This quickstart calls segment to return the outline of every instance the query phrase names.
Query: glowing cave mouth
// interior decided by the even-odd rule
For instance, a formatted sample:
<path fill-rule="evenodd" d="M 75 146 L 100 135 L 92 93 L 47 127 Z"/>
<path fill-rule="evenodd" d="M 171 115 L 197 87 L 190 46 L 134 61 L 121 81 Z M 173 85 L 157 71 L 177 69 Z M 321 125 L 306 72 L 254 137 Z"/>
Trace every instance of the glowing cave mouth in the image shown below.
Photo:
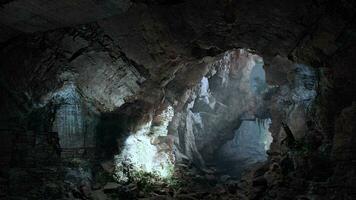
<path fill-rule="evenodd" d="M 171 138 L 168 134 L 167 126 L 172 119 L 174 112 L 173 108 L 170 106 L 158 117 L 161 119 L 159 125 L 153 125 L 152 121 L 151 121 L 143 126 L 136 132 L 130 135 L 125 142 L 123 149 L 119 155 L 115 156 L 116 170 L 116 179 L 121 182 L 129 181 L 130 176 L 136 173 L 144 172 L 153 174 L 161 178 L 168 178 L 172 176 L 174 165 L 174 159 L 171 142 Z"/>

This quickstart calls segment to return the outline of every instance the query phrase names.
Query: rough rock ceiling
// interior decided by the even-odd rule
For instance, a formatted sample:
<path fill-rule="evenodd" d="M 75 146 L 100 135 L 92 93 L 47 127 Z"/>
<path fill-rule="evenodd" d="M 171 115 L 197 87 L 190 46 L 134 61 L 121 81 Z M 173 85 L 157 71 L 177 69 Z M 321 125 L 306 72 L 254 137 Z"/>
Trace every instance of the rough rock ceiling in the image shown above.
<path fill-rule="evenodd" d="M 59 1 L 27 0 L 16 0 L 12 1 L 2 1 L 0 9 L 0 43 L 19 34 L 50 30 L 55 28 L 72 26 L 92 22 L 96 22 L 105 29 L 108 35 L 116 41 L 126 55 L 137 63 L 148 68 L 155 68 L 176 58 L 200 58 L 208 55 L 214 56 L 227 50 L 240 47 L 253 49 L 263 56 L 266 64 L 276 55 L 288 56 L 292 60 L 306 62 L 313 65 L 321 65 L 321 60 L 326 57 L 332 56 L 337 52 L 342 51 L 341 47 L 356 41 L 354 36 L 350 32 L 355 28 L 354 21 L 355 6 L 353 1 L 340 1 L 318 0 L 313 1 L 303 0 L 282 1 L 278 0 L 264 1 L 252 1 L 248 0 L 234 1 L 199 0 L 195 1 L 141 0 L 132 1 L 128 0 L 92 0 L 88 1 L 80 0 L 75 1 L 67 0 Z"/>
<path fill-rule="evenodd" d="M 169 57 L 174 56 L 173 48 L 178 50 L 189 48 L 188 52 L 196 56 L 219 53 L 223 50 L 239 47 L 246 47 L 255 49 L 264 54 L 264 57 L 280 54 L 288 55 L 316 32 L 322 34 L 322 40 L 331 41 L 351 22 L 342 19 L 351 16 L 354 10 L 352 1 L 287 1 L 217 1 L 213 0 L 203 1 L 136 1 L 122 0 L 118 1 L 108 0 L 73 1 L 67 0 L 63 1 L 17 0 L 3 4 L 0 10 L 0 33 L 2 42 L 22 32 L 30 32 L 43 31 L 60 27 L 65 27 L 97 21 L 107 27 L 115 38 L 119 40 L 122 47 L 129 54 L 139 54 L 142 58 L 145 53 L 139 52 L 148 50 L 145 54 L 149 53 L 153 60 L 158 59 L 163 54 Z M 313 44 L 319 50 L 332 53 L 334 49 L 326 45 L 319 48 L 318 44 Z M 124 15 L 120 14 L 129 9 Z M 143 59 L 146 64 L 149 60 Z M 108 20 L 101 21 L 104 17 Z"/>
<path fill-rule="evenodd" d="M 78 0 L 74 1 L 70 0 L 53 1 L 35 0 L 20 0 L 8 1 L 0 1 L 0 35 L 1 37 L 0 42 L 2 42 L 9 38 L 22 32 L 29 33 L 39 31 L 43 31 L 56 28 L 63 27 L 92 22 L 107 17 L 122 13 L 128 9 L 131 4 L 129 0 Z"/>
<path fill-rule="evenodd" d="M 44 96 L 62 88 L 60 95 L 49 95 L 54 103 L 58 99 L 67 104 L 59 109 L 58 118 L 69 115 L 69 120 L 57 120 L 54 124 L 64 124 L 65 129 L 62 133 L 72 133 L 83 128 L 84 124 L 73 125 L 80 117 L 79 113 L 86 113 L 89 125 L 88 130 L 96 130 L 93 124 L 97 120 L 107 131 L 108 135 L 113 135 L 111 129 L 118 130 L 117 121 L 123 122 L 126 130 L 135 131 L 136 126 L 145 124 L 155 112 L 164 109 L 164 102 L 173 104 L 175 112 L 181 112 L 175 116 L 169 131 L 182 130 L 180 137 L 188 138 L 187 148 L 193 155 L 196 150 L 194 135 L 190 125 L 192 119 L 189 104 L 195 91 L 193 89 L 209 71 L 209 63 L 223 56 L 222 52 L 240 47 L 251 48 L 248 52 L 256 52 L 264 58 L 268 82 L 272 85 L 280 85 L 293 83 L 293 63 L 303 62 L 320 68 L 317 107 L 315 111 L 317 128 L 322 127 L 322 134 L 316 130 L 310 133 L 318 143 L 319 137 L 327 139 L 316 145 L 330 145 L 334 142 L 333 156 L 339 163 L 336 168 L 346 172 L 344 166 L 354 159 L 354 134 L 352 135 L 355 104 L 350 105 L 355 101 L 355 84 L 355 56 L 356 49 L 355 4 L 354 0 L 294 0 L 288 1 L 272 0 L 268 1 L 252 0 L 233 1 L 229 0 L 166 1 L 162 0 L 143 0 L 123 1 L 107 0 L 73 1 L 16 0 L 0 2 L 0 32 L 1 38 L 0 71 L 1 113 L 7 113 L 3 124 L 10 128 L 24 124 L 30 124 L 29 128 L 33 129 L 38 124 L 26 123 L 23 113 L 32 113 Z M 286 118 L 284 113 L 280 113 L 277 109 L 283 106 L 272 106 L 273 123 L 270 129 L 275 140 L 270 150 L 278 149 L 281 128 L 279 122 Z M 311 158 L 311 171 L 299 171 L 305 174 L 314 174 L 325 167 Z M 290 120 L 297 123 L 290 125 L 291 129 L 300 125 L 297 119 L 304 114 L 297 106 Z M 226 116 L 235 120 L 228 122 L 235 126 L 219 127 L 224 131 L 235 128 L 236 121 L 240 118 Z M 289 190 L 277 193 L 283 195 L 278 199 L 286 199 L 293 195 Z M 92 104 L 105 115 L 98 120 Z M 299 178 L 290 188 L 294 191 L 299 188 Z M 72 87 L 72 77 L 78 77 L 77 88 Z M 7 40 L 21 33 L 33 33 L 11 40 Z M 125 102 L 115 113 L 105 113 Z M 52 127 L 39 125 L 39 130 L 49 131 Z M 77 100 L 79 95 L 88 103 L 83 105 Z M 107 144 L 103 143 L 105 151 L 112 151 Z M 274 180 L 267 177 L 265 181 L 274 184 Z M 189 112 L 185 113 L 183 109 L 186 103 Z M 275 189 L 270 189 L 270 194 L 275 196 Z M 252 190 L 255 196 L 263 193 Z M 286 106 L 291 105 L 287 95 Z M 116 138 L 107 138 L 115 144 Z M 354 182 L 342 180 L 351 186 Z M 306 169 L 304 162 L 299 169 Z M 40 121 L 35 118 L 28 121 Z M 336 178 L 343 177 L 336 173 Z M 73 28 L 57 28 L 70 26 Z M 89 131 L 93 136 L 95 131 Z M 74 146 L 81 143 L 69 144 Z M 276 100 L 270 97 L 271 102 Z M 207 122 L 219 122 L 211 120 Z"/>

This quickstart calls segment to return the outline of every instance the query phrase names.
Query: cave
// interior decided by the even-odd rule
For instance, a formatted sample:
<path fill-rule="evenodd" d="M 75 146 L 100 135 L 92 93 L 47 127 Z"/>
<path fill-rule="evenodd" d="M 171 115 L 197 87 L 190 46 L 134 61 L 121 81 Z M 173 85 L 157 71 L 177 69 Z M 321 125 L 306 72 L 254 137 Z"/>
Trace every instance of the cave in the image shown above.
<path fill-rule="evenodd" d="M 0 199 L 27 200 L 101 200 L 132 199 L 231 200 L 347 200 L 356 199 L 356 142 L 355 120 L 356 116 L 356 81 L 355 77 L 356 29 L 355 24 L 356 3 L 352 0 L 294 0 L 290 1 L 220 0 L 171 1 L 167 0 L 69 0 L 56 1 L 26 0 L 6 0 L 0 3 Z"/>

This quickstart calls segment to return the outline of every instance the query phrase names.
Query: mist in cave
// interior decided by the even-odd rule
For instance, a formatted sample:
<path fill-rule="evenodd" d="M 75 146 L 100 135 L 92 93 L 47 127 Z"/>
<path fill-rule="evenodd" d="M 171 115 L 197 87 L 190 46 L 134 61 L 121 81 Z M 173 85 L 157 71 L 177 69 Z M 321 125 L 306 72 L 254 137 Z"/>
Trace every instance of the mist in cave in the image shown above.
<path fill-rule="evenodd" d="M 356 93 L 355 71 L 356 35 L 355 19 L 356 3 L 351 0 L 322 1 L 318 0 L 279 1 L 183 0 L 78 0 L 74 1 L 6 0 L 0 3 L 0 199 L 27 200 L 137 200 L 201 200 L 347 200 L 356 199 L 355 143 Z"/>
<path fill-rule="evenodd" d="M 227 174 L 233 176 L 240 177 L 243 171 L 254 165 L 254 164 L 261 163 L 267 160 L 267 156 L 266 151 L 269 150 L 269 147 L 272 141 L 272 137 L 270 132 L 268 131 L 270 119 L 266 119 L 261 122 L 255 121 L 243 121 L 240 126 L 239 129 L 235 130 L 234 138 L 230 141 L 226 142 L 221 148 L 218 155 L 217 161 L 218 169 L 220 169 L 222 174 Z"/>

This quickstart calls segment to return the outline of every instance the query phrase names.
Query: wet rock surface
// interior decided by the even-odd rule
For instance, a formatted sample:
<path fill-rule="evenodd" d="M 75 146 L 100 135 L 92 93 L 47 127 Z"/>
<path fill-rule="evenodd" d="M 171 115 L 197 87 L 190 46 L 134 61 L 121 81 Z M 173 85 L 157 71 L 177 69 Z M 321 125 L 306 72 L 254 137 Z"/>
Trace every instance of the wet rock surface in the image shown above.
<path fill-rule="evenodd" d="M 355 3 L 351 1 L 190 1 L 89 1 L 85 3 L 26 1 L 1 1 L 0 90 L 0 127 L 1 131 L 0 174 L 0 198 L 9 199 L 284 199 L 355 199 L 355 150 L 354 146 L 355 92 Z M 238 181 L 211 165 L 219 148 L 234 137 L 243 120 L 252 118 L 271 119 L 270 131 L 273 137 L 266 162 L 251 164 Z M 151 174 L 141 173 L 130 176 L 127 183 L 118 182 L 115 176 L 116 165 L 113 158 L 121 152 L 127 138 L 137 136 L 136 132 L 149 121 L 153 124 L 144 136 L 158 155 L 175 155 L 176 166 L 172 180 L 163 180 Z M 250 57 L 263 57 L 268 91 L 257 97 L 247 90 Z M 165 135 L 154 134 L 162 128 L 162 113 L 170 105 L 175 110 Z M 131 166 L 126 164 L 125 173 L 130 174 Z M 149 154 L 150 161 L 158 158 Z M 134 139 L 140 144 L 140 137 Z"/>

